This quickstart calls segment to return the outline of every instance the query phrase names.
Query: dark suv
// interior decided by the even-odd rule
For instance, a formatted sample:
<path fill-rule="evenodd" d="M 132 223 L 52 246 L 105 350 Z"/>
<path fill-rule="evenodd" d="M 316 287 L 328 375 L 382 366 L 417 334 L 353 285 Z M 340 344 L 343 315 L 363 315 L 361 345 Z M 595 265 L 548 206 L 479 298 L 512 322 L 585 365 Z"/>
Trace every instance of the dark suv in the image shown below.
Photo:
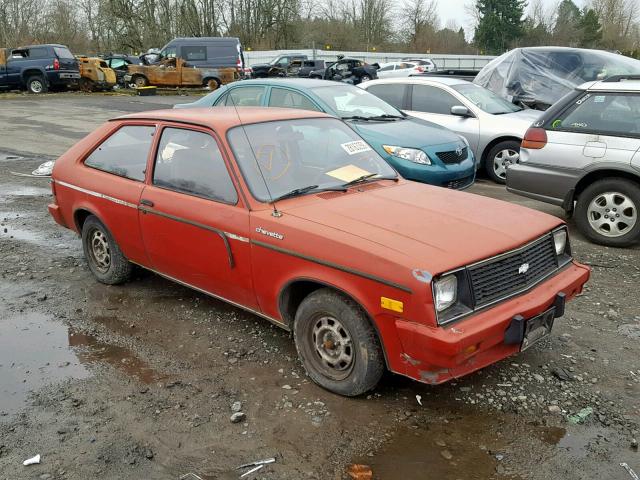
<path fill-rule="evenodd" d="M 76 85 L 80 78 L 79 67 L 76 59 L 66 46 L 57 44 L 46 44 L 22 47 L 14 49 L 0 49 L 0 88 L 9 89 L 26 89 L 31 93 L 44 93 L 50 88 L 65 88 Z"/>

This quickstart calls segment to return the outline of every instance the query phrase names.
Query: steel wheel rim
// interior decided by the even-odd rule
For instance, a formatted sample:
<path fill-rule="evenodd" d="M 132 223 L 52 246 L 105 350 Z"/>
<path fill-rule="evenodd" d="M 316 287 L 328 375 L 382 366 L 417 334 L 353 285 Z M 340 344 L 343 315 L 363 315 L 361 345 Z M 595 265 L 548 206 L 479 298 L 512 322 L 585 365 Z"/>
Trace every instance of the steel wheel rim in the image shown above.
<path fill-rule="evenodd" d="M 31 82 L 31 88 L 34 93 L 41 93 L 43 89 L 43 85 L 41 81 L 39 80 L 35 80 Z"/>
<path fill-rule="evenodd" d="M 105 273 L 109 270 L 111 263 L 111 258 L 109 242 L 105 234 L 101 231 L 96 229 L 91 232 L 89 236 L 89 251 L 91 259 L 95 266 L 101 273 Z"/>
<path fill-rule="evenodd" d="M 611 238 L 615 238 L 625 235 L 633 229 L 638 219 L 638 212 L 635 203 L 625 194 L 618 192 L 605 192 L 594 197 L 590 203 L 587 210 L 587 216 L 590 226 L 600 235 Z"/>
<path fill-rule="evenodd" d="M 513 164 L 518 163 L 519 159 L 519 152 L 513 149 L 505 149 L 498 152 L 495 156 L 493 161 L 493 165 L 494 171 L 497 176 L 502 179 L 506 179 L 506 170 L 509 165 Z"/>
<path fill-rule="evenodd" d="M 315 318 L 313 322 L 313 327 L 311 331 L 311 345 L 315 362 L 321 369 L 325 375 L 335 380 L 342 380 L 350 374 L 353 368 L 355 361 L 355 354 L 352 339 L 350 333 L 339 320 L 330 315 L 323 314 Z"/>

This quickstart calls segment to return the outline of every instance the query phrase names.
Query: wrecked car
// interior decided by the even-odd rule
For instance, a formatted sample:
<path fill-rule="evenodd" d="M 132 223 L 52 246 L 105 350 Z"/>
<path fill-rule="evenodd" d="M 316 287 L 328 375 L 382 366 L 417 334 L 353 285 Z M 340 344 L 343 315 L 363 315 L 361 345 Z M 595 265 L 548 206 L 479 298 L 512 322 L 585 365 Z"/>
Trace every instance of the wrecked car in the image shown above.
<path fill-rule="evenodd" d="M 80 89 L 84 91 L 89 92 L 100 90 L 110 90 L 116 85 L 117 81 L 116 74 L 114 70 L 110 68 L 104 59 L 93 57 L 77 56 L 81 77 L 79 83 Z"/>
<path fill-rule="evenodd" d="M 240 78 L 237 68 L 232 67 L 210 68 L 199 68 L 191 65 L 182 58 L 174 57 L 167 57 L 156 63 L 139 65 L 129 64 L 127 68 L 128 72 L 124 77 L 125 84 L 133 83 L 137 89 L 148 86 L 175 87 L 205 87 L 211 90 L 215 90 L 221 86 L 235 81 Z"/>
<path fill-rule="evenodd" d="M 346 58 L 340 55 L 337 62 L 333 63 L 326 68 L 310 72 L 309 78 L 323 79 L 327 80 L 340 81 L 356 85 L 370 80 L 377 79 L 377 68 L 361 60 L 352 58 Z"/>
<path fill-rule="evenodd" d="M 124 78 L 128 73 L 128 65 L 132 64 L 137 65 L 143 64 L 142 60 L 137 56 L 124 54 L 110 54 L 103 57 L 105 61 L 111 69 L 113 69 L 116 74 L 117 82 L 120 85 L 125 85 Z"/>
<path fill-rule="evenodd" d="M 514 49 L 496 58 L 487 64 L 476 76 L 473 83 L 484 87 L 518 105 L 541 110 L 545 110 L 582 83 L 599 80 L 615 75 L 640 74 L 640 61 L 622 55 L 604 51 L 562 47 L 529 47 Z"/>
<path fill-rule="evenodd" d="M 65 89 L 71 86 L 75 86 L 80 78 L 78 63 L 76 59 L 66 46 L 55 44 L 41 44 L 14 49 L 0 48 L 0 89 L 25 89 L 30 93 L 37 94 L 44 93 L 51 89 Z"/>
<path fill-rule="evenodd" d="M 357 396 L 375 387 L 386 369 L 428 384 L 438 384 L 468 374 L 532 346 L 549 334 L 555 321 L 564 315 L 566 302 L 581 292 L 591 270 L 573 260 L 566 226 L 560 218 L 486 197 L 406 181 L 344 122 L 319 112 L 288 109 L 220 107 L 214 115 L 206 108 L 134 113 L 105 123 L 56 160 L 52 177 L 53 202 L 47 208 L 56 222 L 80 234 L 88 266 L 98 281 L 110 285 L 129 281 L 135 264 L 264 318 L 292 332 L 298 354 L 312 381 L 340 395 Z"/>
<path fill-rule="evenodd" d="M 307 59 L 307 55 L 301 54 L 289 54 L 287 55 L 281 55 L 277 57 L 270 62 L 265 64 L 255 64 L 251 66 L 252 70 L 252 78 L 262 78 L 284 76 L 288 76 L 297 74 L 297 70 L 301 67 L 301 62 Z"/>

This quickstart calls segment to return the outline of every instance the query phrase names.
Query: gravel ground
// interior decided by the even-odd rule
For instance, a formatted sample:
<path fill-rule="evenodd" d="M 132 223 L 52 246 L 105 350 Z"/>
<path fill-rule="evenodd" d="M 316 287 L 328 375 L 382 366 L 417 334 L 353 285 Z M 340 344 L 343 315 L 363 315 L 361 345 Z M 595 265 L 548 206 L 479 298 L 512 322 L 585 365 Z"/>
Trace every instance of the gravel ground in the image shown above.
<path fill-rule="evenodd" d="M 241 464 L 269 457 L 277 459 L 250 479 L 346 479 L 349 464 L 369 464 L 376 479 L 630 479 L 621 462 L 640 472 L 640 459 L 637 449 L 639 411 L 640 249 L 621 250 L 586 243 L 570 222 L 574 257 L 592 266 L 593 276 L 584 293 L 568 305 L 566 316 L 557 321 L 551 337 L 527 351 L 453 383 L 432 387 L 388 374 L 374 393 L 357 399 L 341 398 L 318 388 L 305 377 L 289 335 L 257 317 L 141 270 L 125 286 L 109 287 L 96 283 L 84 262 L 79 238 L 55 224 L 45 209 L 50 198 L 47 180 L 15 176 L 9 172 L 29 172 L 43 161 L 55 157 L 104 120 L 126 112 L 168 107 L 186 97 L 146 98 L 73 94 L 0 98 L 0 121 L 4 134 L 0 140 L 0 479 L 177 479 L 190 472 L 207 479 L 236 479 Z M 560 209 L 508 194 L 503 188 L 481 180 L 472 191 L 562 216 Z M 24 467 L 22 461 L 41 453 L 41 464 Z M 231 415 L 239 413 L 240 421 L 232 424 Z"/>

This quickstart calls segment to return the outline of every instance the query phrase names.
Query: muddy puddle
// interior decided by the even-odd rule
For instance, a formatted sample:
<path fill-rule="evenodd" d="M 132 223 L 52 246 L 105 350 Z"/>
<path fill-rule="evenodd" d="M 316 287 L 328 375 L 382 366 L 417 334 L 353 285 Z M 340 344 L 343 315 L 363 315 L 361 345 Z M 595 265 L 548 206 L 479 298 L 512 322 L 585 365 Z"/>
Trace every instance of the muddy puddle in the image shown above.
<path fill-rule="evenodd" d="M 28 196 L 37 197 L 42 197 L 51 195 L 51 188 L 29 186 L 25 185 L 21 186 L 16 185 L 0 184 L 0 198 L 17 197 L 24 197 Z"/>
<path fill-rule="evenodd" d="M 0 154 L 0 162 L 5 161 L 11 161 L 20 160 L 24 158 L 24 157 L 18 155 L 10 154 Z"/>
<path fill-rule="evenodd" d="M 33 312 L 0 317 L 0 415 L 10 415 L 16 413 L 25 406 L 30 392 L 44 386 L 68 379 L 81 379 L 90 376 L 94 367 L 101 367 L 107 365 L 143 383 L 151 383 L 161 378 L 150 366 L 125 347 L 104 343 L 94 336 L 73 330 L 48 315 Z"/>

